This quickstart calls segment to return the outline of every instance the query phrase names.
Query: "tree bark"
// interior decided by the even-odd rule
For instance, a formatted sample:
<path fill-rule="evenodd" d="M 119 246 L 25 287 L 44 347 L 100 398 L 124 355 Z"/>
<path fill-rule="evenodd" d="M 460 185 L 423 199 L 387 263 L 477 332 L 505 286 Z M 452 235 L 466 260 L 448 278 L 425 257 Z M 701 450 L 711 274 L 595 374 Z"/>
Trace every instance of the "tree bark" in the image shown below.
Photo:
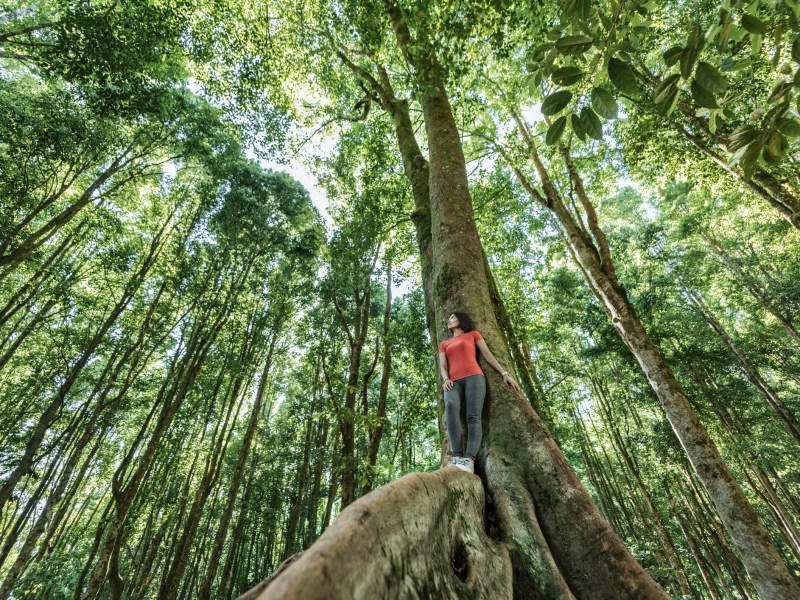
<path fill-rule="evenodd" d="M 241 596 L 240 600 L 278 598 L 329 599 L 421 597 L 438 598 L 474 597 L 499 599 L 512 597 L 512 573 L 507 552 L 501 544 L 487 536 L 483 529 L 483 493 L 480 480 L 452 467 L 433 473 L 413 473 L 391 483 L 352 503 L 311 547 L 264 587 L 257 587 Z"/>
<path fill-rule="evenodd" d="M 568 175 L 586 215 L 588 227 L 568 209 L 539 156 L 534 139 L 518 114 L 513 114 L 542 184 L 544 195 L 535 190 L 518 168 L 514 171 L 531 194 L 554 214 L 562 230 L 567 248 L 625 344 L 633 354 L 660 401 L 675 434 L 713 502 L 728 532 L 741 555 L 747 572 L 757 589 L 764 597 L 787 600 L 800 596 L 800 589 L 782 560 L 767 531 L 728 468 L 661 353 L 649 335 L 628 298 L 626 290 L 617 279 L 608 245 L 597 221 L 597 215 L 583 188 L 582 180 L 566 148 L 560 149 Z"/>
<path fill-rule="evenodd" d="M 595 507 L 542 422 L 522 394 L 505 388 L 497 373 L 488 372 L 489 393 L 484 410 L 484 441 L 478 455 L 477 472 L 485 477 L 488 527 L 499 539 L 500 545 L 481 532 L 482 512 L 480 487 L 461 509 L 468 517 L 461 523 L 475 528 L 470 545 L 461 546 L 458 536 L 445 538 L 432 523 L 446 524 L 447 494 L 445 486 L 428 484 L 424 498 L 418 493 L 391 501 L 392 526 L 378 534 L 369 531 L 368 554 L 353 560 L 354 541 L 350 537 L 354 522 L 367 518 L 361 507 L 380 517 L 384 495 L 430 478 L 451 478 L 452 468 L 430 475 L 414 474 L 378 490 L 350 506 L 307 553 L 309 567 L 299 568 L 304 556 L 271 583 L 264 595 L 311 598 L 333 577 L 322 578 L 336 566 L 333 597 L 349 597 L 373 590 L 380 595 L 393 595 L 385 589 L 442 597 L 463 595 L 465 589 L 452 587 L 452 566 L 441 557 L 466 554 L 488 571 L 471 579 L 467 569 L 466 583 L 473 586 L 470 596 L 479 597 L 584 598 L 666 598 L 664 593 L 633 559 Z M 387 0 L 386 5 L 399 47 L 412 68 L 419 87 L 430 152 L 429 177 L 432 270 L 429 278 L 423 277 L 434 305 L 433 344 L 444 334 L 444 315 L 457 309 L 471 313 L 500 364 L 512 364 L 500 323 L 496 321 L 467 183 L 466 167 L 458 133 L 436 60 L 426 39 L 413 41 L 398 6 Z M 414 539 L 421 534 L 428 540 L 424 557 L 414 548 Z M 403 557 L 420 557 L 413 569 L 394 558 L 399 551 Z M 416 516 L 411 528 L 404 527 L 410 506 Z M 431 539 L 443 549 L 431 554 Z M 347 548 L 347 559 L 339 559 L 341 548 Z M 423 505 L 432 494 L 437 501 Z M 310 581 L 309 588 L 296 587 Z M 491 581 L 488 590 L 481 583 Z"/>

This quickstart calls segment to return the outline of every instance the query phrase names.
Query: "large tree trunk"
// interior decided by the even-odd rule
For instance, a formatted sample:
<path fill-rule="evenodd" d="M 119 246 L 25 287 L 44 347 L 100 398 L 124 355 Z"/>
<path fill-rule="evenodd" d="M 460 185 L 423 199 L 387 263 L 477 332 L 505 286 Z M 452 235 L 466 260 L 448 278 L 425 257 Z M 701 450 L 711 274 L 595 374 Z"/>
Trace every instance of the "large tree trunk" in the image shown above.
<path fill-rule="evenodd" d="M 504 387 L 500 377 L 485 366 L 490 392 L 484 407 L 484 440 L 477 459 L 477 472 L 485 477 L 485 495 L 478 479 L 449 468 L 434 474 L 413 474 L 380 489 L 351 505 L 313 547 L 271 582 L 260 596 L 290 598 L 396 596 L 470 597 L 581 598 L 666 598 L 665 594 L 633 558 L 598 511 L 541 420 L 521 394 Z M 424 53 L 425 43 L 414 42 L 397 5 L 386 3 L 400 49 L 406 56 L 423 91 L 421 99 L 430 150 L 429 177 L 432 261 L 430 278 L 422 276 L 434 305 L 434 342 L 443 335 L 444 315 L 457 309 L 471 313 L 500 364 L 513 364 L 494 310 L 468 188 L 466 168 L 460 140 L 434 55 Z"/>

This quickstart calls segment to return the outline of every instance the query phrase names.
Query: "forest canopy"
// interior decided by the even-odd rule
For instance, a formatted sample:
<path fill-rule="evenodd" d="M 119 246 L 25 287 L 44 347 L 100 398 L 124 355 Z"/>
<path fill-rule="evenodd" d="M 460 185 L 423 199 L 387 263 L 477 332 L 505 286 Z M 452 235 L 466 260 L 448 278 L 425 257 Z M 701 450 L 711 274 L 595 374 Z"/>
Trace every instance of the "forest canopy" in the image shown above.
<path fill-rule="evenodd" d="M 228 0 L 214 1 L 0 0 L 0 598 L 236 598 L 273 575 L 260 597 L 370 597 L 791 599 L 800 592 L 800 1 L 626 1 Z M 480 355 L 488 391 L 474 476 L 451 467 L 438 349 L 453 311 L 467 311 L 518 392 Z M 335 582 L 314 578 L 328 568 Z"/>

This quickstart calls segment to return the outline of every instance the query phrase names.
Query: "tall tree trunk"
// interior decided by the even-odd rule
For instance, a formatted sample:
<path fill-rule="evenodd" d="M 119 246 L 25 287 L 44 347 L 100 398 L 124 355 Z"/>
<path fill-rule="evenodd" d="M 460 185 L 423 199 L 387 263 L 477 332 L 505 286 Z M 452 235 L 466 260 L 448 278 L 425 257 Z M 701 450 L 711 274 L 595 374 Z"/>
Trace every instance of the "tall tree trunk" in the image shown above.
<path fill-rule="evenodd" d="M 68 374 L 55 395 L 38 419 L 25 446 L 23 453 L 16 466 L 3 483 L 0 493 L 0 511 L 22 477 L 30 468 L 48 429 L 56 418 L 72 386 L 111 328 L 133 298 L 153 265 L 163 246 L 163 235 L 171 217 L 153 239 L 148 253 L 137 270 L 126 285 L 121 298 L 118 300 L 81 355 L 72 366 Z"/>
<path fill-rule="evenodd" d="M 386 299 L 383 324 L 383 361 L 381 379 L 377 406 L 375 415 L 377 423 L 370 433 L 370 439 L 367 457 L 368 470 L 366 483 L 362 487 L 361 496 L 365 495 L 371 491 L 375 477 L 375 467 L 377 463 L 378 454 L 383 434 L 391 367 L 390 319 L 392 302 L 392 266 L 389 260 L 387 267 Z"/>
<path fill-rule="evenodd" d="M 741 555 L 747 572 L 760 594 L 770 598 L 787 599 L 800 597 L 800 589 L 782 560 L 767 531 L 723 460 L 715 444 L 702 424 L 662 354 L 649 335 L 628 298 L 626 290 L 618 281 L 605 235 L 599 225 L 594 208 L 585 192 L 582 180 L 567 149 L 562 146 L 561 153 L 569 178 L 586 215 L 589 230 L 567 207 L 539 156 L 534 138 L 516 112 L 514 116 L 542 184 L 544 195 L 538 192 L 516 167 L 515 171 L 528 192 L 554 214 L 561 228 L 570 254 L 583 273 L 592 291 L 601 303 L 622 340 L 633 354 L 660 401 L 673 430 L 712 500 L 728 532 Z"/>
<path fill-rule="evenodd" d="M 123 483 L 129 462 L 134 458 L 133 447 L 117 469 L 112 480 L 112 491 L 114 499 L 115 515 L 102 549 L 83 596 L 85 600 L 94 600 L 99 594 L 105 581 L 109 580 L 111 591 L 111 598 L 119 598 L 123 590 L 123 582 L 119 574 L 118 563 L 119 552 L 129 511 L 144 477 L 151 465 L 161 441 L 182 403 L 197 373 L 204 362 L 210 347 L 223 325 L 226 315 L 223 309 L 207 331 L 195 331 L 187 347 L 187 352 L 181 360 L 180 376 L 174 382 L 161 400 L 161 410 L 150 438 L 142 452 L 137 458 L 137 465 L 127 482 Z"/>
<path fill-rule="evenodd" d="M 352 597 L 356 584 L 363 593 L 398 593 L 439 596 L 510 597 L 513 592 L 521 597 L 594 598 L 665 598 L 665 594 L 632 557 L 593 504 L 544 425 L 522 394 L 505 388 L 498 374 L 487 371 L 489 393 L 485 407 L 485 437 L 478 456 L 478 472 L 486 477 L 487 516 L 497 541 L 483 533 L 483 494 L 478 480 L 449 468 L 435 474 L 413 474 L 384 487 L 350 506 L 308 552 L 274 580 L 263 596 L 312 597 L 324 589 L 328 597 Z M 434 342 L 445 332 L 442 316 L 457 309 L 471 313 L 501 364 L 512 364 L 502 329 L 496 321 L 473 214 L 460 140 L 436 61 L 426 40 L 413 40 L 398 6 L 387 0 L 386 5 L 398 44 L 414 71 L 419 87 L 430 152 L 429 174 L 433 268 L 431 292 L 437 314 Z M 441 528 L 449 528 L 448 512 L 467 516 L 457 522 L 476 529 L 470 533 L 469 553 L 462 534 L 442 535 Z M 461 490 L 462 502 L 455 502 L 447 488 L 450 479 L 476 486 L 477 497 Z M 336 560 L 337 576 L 333 582 L 324 574 Z M 425 540 L 426 551 L 416 550 L 420 534 Z M 434 513 L 437 525 L 432 528 L 430 519 Z"/>
<path fill-rule="evenodd" d="M 341 504 L 343 509 L 355 499 L 357 465 L 355 459 L 355 411 L 357 388 L 361 365 L 361 359 L 368 331 L 370 312 L 371 282 L 372 271 L 365 277 L 363 292 L 354 289 L 355 309 L 355 315 L 352 332 L 350 331 L 348 322 L 342 311 L 336 306 L 342 325 L 346 328 L 350 347 L 349 364 L 347 386 L 345 392 L 344 410 L 340 420 L 340 424 L 342 436 L 342 465 Z"/>
<path fill-rule="evenodd" d="M 626 447 L 611 411 L 611 407 L 603 383 L 598 381 L 595 387 L 600 405 L 606 417 L 607 426 L 611 432 L 613 440 L 629 471 L 633 476 L 636 486 L 645 502 L 651 521 L 655 528 L 662 549 L 666 555 L 671 567 L 673 576 L 682 594 L 687 597 L 692 593 L 681 562 L 671 537 L 665 528 L 661 515 L 657 509 L 650 493 L 644 483 L 638 466 Z"/>
<path fill-rule="evenodd" d="M 244 438 L 239 450 L 232 480 L 228 488 L 225 505 L 212 546 L 207 571 L 196 596 L 200 600 L 209 600 L 218 565 L 228 532 L 228 528 L 244 474 L 246 464 L 261 414 L 276 343 L 282 327 L 278 326 L 272 333 L 269 348 L 261 374 L 259 385 L 249 418 Z M 271 410 L 267 410 L 265 418 L 268 422 Z"/>
<path fill-rule="evenodd" d="M 740 349 L 698 294 L 687 292 L 687 294 L 699 313 L 735 356 L 740 364 L 743 371 L 752 384 L 758 389 L 778 416 L 784 423 L 795 441 L 800 445 L 800 422 L 766 381 L 758 370 Z"/>
<path fill-rule="evenodd" d="M 300 519 L 301 510 L 305 496 L 306 482 L 309 464 L 313 425 L 313 411 L 309 416 L 307 422 L 304 443 L 302 463 L 297 473 L 296 485 L 293 491 L 294 497 L 285 527 L 285 532 L 286 536 L 282 561 L 294 554 L 297 537 L 297 530 Z"/>
<path fill-rule="evenodd" d="M 791 320 L 773 301 L 768 294 L 762 283 L 746 272 L 742 266 L 734 259 L 708 229 L 701 228 L 701 235 L 712 248 L 725 265 L 734 273 L 755 299 L 759 301 L 763 308 L 773 316 L 793 339 L 796 343 L 800 345 L 800 333 Z"/>

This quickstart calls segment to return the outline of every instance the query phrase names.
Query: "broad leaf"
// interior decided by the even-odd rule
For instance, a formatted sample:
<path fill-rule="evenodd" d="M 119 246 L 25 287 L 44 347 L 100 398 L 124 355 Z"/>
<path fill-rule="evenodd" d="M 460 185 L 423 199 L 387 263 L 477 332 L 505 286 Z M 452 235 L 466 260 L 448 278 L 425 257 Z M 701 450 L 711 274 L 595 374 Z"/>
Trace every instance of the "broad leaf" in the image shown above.
<path fill-rule="evenodd" d="M 748 32 L 754 34 L 765 34 L 768 29 L 767 25 L 757 17 L 749 14 L 743 15 L 741 23 L 743 28 Z"/>
<path fill-rule="evenodd" d="M 800 122 L 799 122 L 793 118 L 787 117 L 777 119 L 776 125 L 777 129 L 786 136 L 791 138 L 800 137 Z"/>
<path fill-rule="evenodd" d="M 729 150 L 734 153 L 748 146 L 756 140 L 758 136 L 758 131 L 753 125 L 743 125 L 735 130 L 730 136 L 730 140 L 728 146 Z"/>
<path fill-rule="evenodd" d="M 595 111 L 601 116 L 606 119 L 616 119 L 618 115 L 618 105 L 613 95 L 603 88 L 594 88 L 592 92 L 592 105 Z"/>
<path fill-rule="evenodd" d="M 619 59 L 615 58 L 611 58 L 608 65 L 608 72 L 609 78 L 613 85 L 623 93 L 633 94 L 637 94 L 639 90 L 637 79 L 633 71 L 626 63 Z"/>
<path fill-rule="evenodd" d="M 550 116 L 555 115 L 566 107 L 572 99 L 572 93 L 566 90 L 562 90 L 553 93 L 546 97 L 542 104 L 541 111 L 543 115 Z"/>
<path fill-rule="evenodd" d="M 592 37 L 584 35 L 576 35 L 574 36 L 565 36 L 556 41 L 554 46 L 563 54 L 579 54 L 585 52 L 590 47 L 594 40 Z"/>
<path fill-rule="evenodd" d="M 724 94 L 728 88 L 728 84 L 726 78 L 717 68 L 706 62 L 702 61 L 698 63 L 695 75 L 695 81 L 706 90 L 714 94 Z"/>
<path fill-rule="evenodd" d="M 697 105 L 703 108 L 707 108 L 711 109 L 716 108 L 720 108 L 713 94 L 700 85 L 695 77 L 691 83 L 691 93 L 694 100 Z"/>
<path fill-rule="evenodd" d="M 585 125 L 582 120 L 578 114 L 572 113 L 569 119 L 571 127 L 576 136 L 582 141 L 585 142 L 587 138 L 586 135 Z"/>
<path fill-rule="evenodd" d="M 684 79 L 688 79 L 691 75 L 699 52 L 702 46 L 703 38 L 700 32 L 699 26 L 696 23 L 689 37 L 686 48 L 684 49 L 679 58 L 681 75 Z"/>
<path fill-rule="evenodd" d="M 560 86 L 565 87 L 575 84 L 583 79 L 584 73 L 580 68 L 573 66 L 567 66 L 555 70 L 551 75 L 551 80 L 556 84 Z"/>
<path fill-rule="evenodd" d="M 775 165 L 780 163 L 785 154 L 786 143 L 781 133 L 777 131 L 773 131 L 768 137 L 763 149 L 763 159 L 769 164 Z"/>
<path fill-rule="evenodd" d="M 588 136 L 596 140 L 603 140 L 602 124 L 596 113 L 590 107 L 584 107 L 580 115 L 580 120 L 582 125 Z"/>
<path fill-rule="evenodd" d="M 663 53 L 663 57 L 665 64 L 669 67 L 677 63 L 680 57 L 684 50 L 683 46 L 674 46 L 669 49 Z"/>
<path fill-rule="evenodd" d="M 562 136 L 566 126 L 567 116 L 561 116 L 552 123 L 548 129 L 545 140 L 547 145 L 552 145 L 557 143 Z"/>
<path fill-rule="evenodd" d="M 678 88 L 677 83 L 680 77 L 680 74 L 673 74 L 661 83 L 654 92 L 654 102 L 659 113 L 665 116 L 669 116 L 673 111 L 677 102 L 678 92 Z"/>

